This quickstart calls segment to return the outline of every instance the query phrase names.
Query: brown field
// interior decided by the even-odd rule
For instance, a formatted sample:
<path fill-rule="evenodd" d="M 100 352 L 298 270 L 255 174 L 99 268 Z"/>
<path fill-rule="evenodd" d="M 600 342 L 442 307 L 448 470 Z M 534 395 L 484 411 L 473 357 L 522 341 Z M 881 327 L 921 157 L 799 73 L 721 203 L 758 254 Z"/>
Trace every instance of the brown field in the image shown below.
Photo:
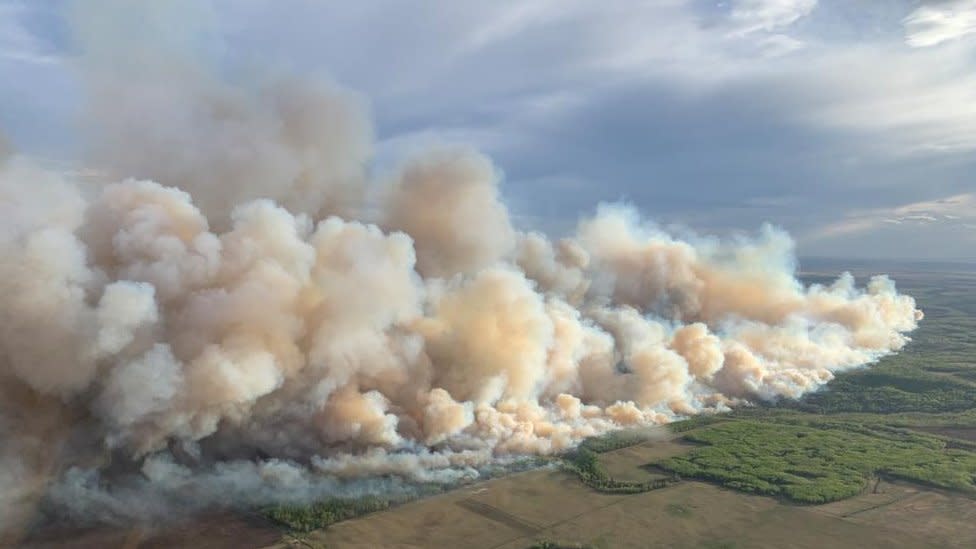
<path fill-rule="evenodd" d="M 873 483 L 872 490 L 854 498 L 816 507 L 817 511 L 867 526 L 878 526 L 912 535 L 922 534 L 927 539 L 942 547 L 976 547 L 976 501 L 958 494 L 923 488 L 905 483 L 880 481 L 875 492 Z"/>
<path fill-rule="evenodd" d="M 823 506 L 798 506 L 767 497 L 742 494 L 700 482 L 685 481 L 671 487 L 635 495 L 601 495 L 581 485 L 574 477 L 556 470 L 536 470 L 490 481 L 336 525 L 303 538 L 300 543 L 281 543 L 274 547 L 389 548 L 447 547 L 523 549 L 542 539 L 601 548 L 691 547 L 755 548 L 888 547 L 895 548 L 976 547 L 976 500 L 899 483 L 879 482 L 861 496 Z M 641 467 L 650 462 L 685 451 L 689 447 L 669 441 L 655 441 L 601 455 L 602 464 L 616 477 L 637 479 L 656 474 Z"/>

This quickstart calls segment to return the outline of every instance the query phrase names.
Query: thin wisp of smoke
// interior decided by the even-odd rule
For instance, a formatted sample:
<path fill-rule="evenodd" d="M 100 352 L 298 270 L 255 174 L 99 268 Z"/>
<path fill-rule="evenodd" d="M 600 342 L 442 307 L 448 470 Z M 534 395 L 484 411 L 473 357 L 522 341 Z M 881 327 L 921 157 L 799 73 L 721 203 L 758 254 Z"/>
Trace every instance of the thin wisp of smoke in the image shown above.
<path fill-rule="evenodd" d="M 102 76 L 95 89 L 93 155 L 114 181 L 84 182 L 43 168 L 24 157 L 0 151 L 0 518 L 0 530 L 25 523 L 40 496 L 86 518 L 157 516 L 179 506 L 235 505 L 401 489 L 411 482 L 451 482 L 478 475 L 481 468 L 519 456 L 560 453 L 587 437 L 619 428 L 660 424 L 688 415 L 717 412 L 763 399 L 794 398 L 824 386 L 839 371 L 863 366 L 903 347 L 922 312 L 883 275 L 858 288 L 849 274 L 828 285 L 804 285 L 796 279 L 793 241 L 783 231 L 767 226 L 752 238 L 678 237 L 647 221 L 627 205 L 602 205 L 562 240 L 515 228 L 499 193 L 500 172 L 487 157 L 467 149 L 437 149 L 410 158 L 389 181 L 370 181 L 371 126 L 360 102 L 347 92 L 291 79 L 248 93 L 202 74 L 181 72 L 161 93 L 146 79 L 120 97 Z M 369 204 L 370 186 L 386 185 L 382 197 Z"/>

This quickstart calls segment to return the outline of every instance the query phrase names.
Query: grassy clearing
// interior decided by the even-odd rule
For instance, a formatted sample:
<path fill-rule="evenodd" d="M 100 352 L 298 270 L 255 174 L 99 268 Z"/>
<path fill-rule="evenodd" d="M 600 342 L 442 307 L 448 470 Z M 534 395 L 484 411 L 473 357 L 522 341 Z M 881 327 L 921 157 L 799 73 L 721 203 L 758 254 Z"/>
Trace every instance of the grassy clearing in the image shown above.
<path fill-rule="evenodd" d="M 612 478 L 600 463 L 596 452 L 589 450 L 584 444 L 577 449 L 564 456 L 564 468 L 577 476 L 583 484 L 599 492 L 610 494 L 634 494 L 667 487 L 679 481 L 676 476 L 652 479 L 644 481 L 623 481 Z"/>
<path fill-rule="evenodd" d="M 600 463 L 599 454 L 637 445 L 647 441 L 649 436 L 638 431 L 628 431 L 624 430 L 586 439 L 575 449 L 562 456 L 563 468 L 577 476 L 583 484 L 599 492 L 609 494 L 635 494 L 665 487 L 677 482 L 678 478 L 656 478 L 643 481 L 624 481 L 613 478 Z"/>

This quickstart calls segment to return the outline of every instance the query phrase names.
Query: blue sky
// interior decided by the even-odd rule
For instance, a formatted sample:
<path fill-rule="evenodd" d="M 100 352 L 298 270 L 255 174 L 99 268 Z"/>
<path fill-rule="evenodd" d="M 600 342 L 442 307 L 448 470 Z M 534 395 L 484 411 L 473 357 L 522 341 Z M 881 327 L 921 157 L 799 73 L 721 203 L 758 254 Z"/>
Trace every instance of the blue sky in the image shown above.
<path fill-rule="evenodd" d="M 198 57 L 215 71 L 234 75 L 252 68 L 324 77 L 361 94 L 371 109 L 377 138 L 375 165 L 390 166 L 410 151 L 437 143 L 471 144 L 491 155 L 506 174 L 502 189 L 520 227 L 566 232 L 599 201 L 630 200 L 652 219 L 710 234 L 755 230 L 765 221 L 784 227 L 797 239 L 800 255 L 976 260 L 976 0 L 916 1 L 783 0 L 529 1 L 376 1 L 346 2 L 215 0 L 211 2 L 172 2 L 146 16 L 155 22 L 147 30 L 132 22 L 130 41 L 152 40 Z M 125 15 L 120 1 L 81 2 L 0 0 L 0 129 L 19 150 L 61 166 L 86 167 L 78 126 L 87 100 L 78 65 L 77 18 L 108 24 Z M 126 44 L 118 42 L 116 55 L 126 56 Z"/>

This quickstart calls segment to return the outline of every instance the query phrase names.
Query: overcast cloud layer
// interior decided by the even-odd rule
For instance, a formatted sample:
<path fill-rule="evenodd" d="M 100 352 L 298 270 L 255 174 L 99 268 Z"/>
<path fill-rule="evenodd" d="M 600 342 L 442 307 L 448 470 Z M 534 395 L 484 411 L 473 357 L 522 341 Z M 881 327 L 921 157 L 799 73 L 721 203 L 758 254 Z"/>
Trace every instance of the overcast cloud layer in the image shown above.
<path fill-rule="evenodd" d="M 976 259 L 976 75 L 976 1 L 725 0 L 468 2 L 391 2 L 325 3 L 295 0 L 274 2 L 217 0 L 148 16 L 169 51 L 203 59 L 230 81 L 253 83 L 273 77 L 266 67 L 332 80 L 361 94 L 375 121 L 374 171 L 389 170 L 408 153 L 435 143 L 464 143 L 488 152 L 505 174 L 502 188 L 517 226 L 557 233 L 571 226 L 597 201 L 626 199 L 654 219 L 711 232 L 755 229 L 766 220 L 795 234 L 801 255 L 951 259 Z M 100 170 L 91 151 L 74 136 L 83 125 L 84 84 L 76 66 L 78 40 L 68 32 L 70 16 L 85 12 L 85 3 L 0 1 L 0 125 L 17 150 L 47 159 L 64 170 Z M 124 2 L 101 2 L 122 17 Z M 181 12 L 179 25 L 166 18 Z"/>

